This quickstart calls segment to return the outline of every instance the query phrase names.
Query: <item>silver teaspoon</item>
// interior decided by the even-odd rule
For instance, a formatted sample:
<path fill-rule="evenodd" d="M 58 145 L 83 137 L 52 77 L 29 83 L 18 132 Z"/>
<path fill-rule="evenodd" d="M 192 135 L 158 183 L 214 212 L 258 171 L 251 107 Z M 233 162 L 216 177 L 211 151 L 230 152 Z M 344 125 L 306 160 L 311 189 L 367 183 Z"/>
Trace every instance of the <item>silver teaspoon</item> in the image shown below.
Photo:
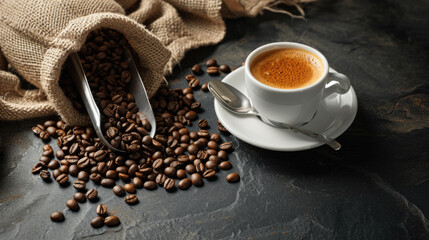
<path fill-rule="evenodd" d="M 335 140 L 328 137 L 322 134 L 317 133 L 292 126 L 288 124 L 274 121 L 267 119 L 254 109 L 249 99 L 241 92 L 232 86 L 228 84 L 224 83 L 220 81 L 213 80 L 208 83 L 208 88 L 212 94 L 225 108 L 234 113 L 241 114 L 246 114 L 255 115 L 269 122 L 269 124 L 275 127 L 289 129 L 293 131 L 293 132 L 297 132 L 313 138 L 318 140 L 326 144 L 335 150 L 339 150 L 341 148 L 341 144 Z"/>

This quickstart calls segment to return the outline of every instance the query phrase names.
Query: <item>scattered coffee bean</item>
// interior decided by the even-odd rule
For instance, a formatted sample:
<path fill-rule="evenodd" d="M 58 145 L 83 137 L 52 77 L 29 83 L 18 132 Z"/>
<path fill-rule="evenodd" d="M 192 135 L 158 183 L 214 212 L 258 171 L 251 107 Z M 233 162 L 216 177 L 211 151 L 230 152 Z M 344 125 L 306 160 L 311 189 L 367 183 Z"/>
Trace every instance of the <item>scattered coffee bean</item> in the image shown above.
<path fill-rule="evenodd" d="M 191 69 L 194 74 L 199 75 L 203 74 L 203 72 L 200 65 L 199 64 L 195 64 L 192 68 L 193 69 Z"/>
<path fill-rule="evenodd" d="M 61 185 L 65 185 L 68 181 L 69 178 L 68 178 L 67 174 L 63 174 L 59 175 L 56 179 L 56 181 Z"/>
<path fill-rule="evenodd" d="M 216 66 L 210 66 L 212 67 L 208 67 L 206 71 L 207 71 L 208 74 L 214 76 L 219 74 L 218 67 Z"/>
<path fill-rule="evenodd" d="M 129 193 L 135 193 L 136 191 L 135 187 L 133 186 L 135 185 L 129 184 L 125 184 L 124 186 L 124 190 Z"/>
<path fill-rule="evenodd" d="M 138 198 L 135 194 L 131 194 L 125 197 L 125 202 L 128 204 L 133 205 L 138 203 Z"/>
<path fill-rule="evenodd" d="M 94 189 L 91 189 L 87 191 L 86 194 L 87 199 L 91 200 L 92 201 L 97 199 L 98 195 L 98 191 Z"/>
<path fill-rule="evenodd" d="M 192 164 L 188 164 L 185 168 L 186 172 L 189 174 L 193 174 L 196 170 L 195 171 L 195 166 Z"/>
<path fill-rule="evenodd" d="M 82 203 L 86 202 L 86 198 L 85 194 L 84 194 L 81 192 L 77 192 L 73 195 L 73 199 L 77 201 L 78 202 Z"/>
<path fill-rule="evenodd" d="M 83 182 L 88 182 L 89 178 L 89 176 L 87 172 L 85 171 L 80 171 L 77 176 L 78 180 L 85 181 Z"/>
<path fill-rule="evenodd" d="M 74 180 L 73 186 L 76 190 L 81 191 L 85 189 L 86 188 L 86 184 L 85 182 L 80 180 L 76 180 L 75 182 Z"/>
<path fill-rule="evenodd" d="M 105 219 L 102 217 L 99 216 L 95 217 L 95 218 L 91 220 L 90 225 L 94 228 L 99 228 L 103 226 L 104 225 Z"/>
<path fill-rule="evenodd" d="M 118 196 L 123 196 L 125 195 L 125 191 L 123 187 L 119 185 L 115 185 L 112 190 L 113 190 L 113 193 Z"/>
<path fill-rule="evenodd" d="M 209 89 L 208 88 L 208 83 L 205 83 L 201 85 L 201 90 L 205 91 L 206 93 Z"/>
<path fill-rule="evenodd" d="M 216 175 L 216 171 L 212 169 L 210 169 L 206 170 L 203 174 L 203 177 L 206 178 L 211 178 L 215 176 Z"/>
<path fill-rule="evenodd" d="M 119 225 L 120 223 L 120 221 L 118 217 L 116 216 L 109 216 L 104 219 L 104 224 L 109 227 L 114 227 Z"/>
<path fill-rule="evenodd" d="M 65 220 L 65 218 L 62 212 L 54 212 L 50 215 L 50 219 L 55 222 L 61 222 Z"/>
<path fill-rule="evenodd" d="M 96 209 L 96 213 L 100 216 L 102 217 L 106 215 L 107 213 L 107 209 L 106 205 L 102 204 L 98 204 L 97 208 Z"/>
<path fill-rule="evenodd" d="M 230 162 L 228 161 L 224 161 L 219 164 L 219 168 L 223 170 L 228 170 L 232 168 L 232 166 Z"/>
<path fill-rule="evenodd" d="M 60 163 L 56 160 L 51 160 L 48 165 L 48 168 L 52 170 L 57 169 L 60 167 Z"/>
<path fill-rule="evenodd" d="M 203 129 L 208 127 L 208 121 L 205 119 L 201 119 L 198 121 L 198 125 L 200 128 L 204 128 Z"/>
<path fill-rule="evenodd" d="M 206 65 L 207 67 L 216 66 L 217 66 L 217 62 L 216 59 L 209 59 L 208 61 L 207 59 Z"/>
<path fill-rule="evenodd" d="M 230 67 L 228 65 L 224 64 L 223 64 L 219 66 L 219 70 L 222 72 L 226 73 L 230 73 L 231 71 Z"/>
<path fill-rule="evenodd" d="M 48 170 L 41 170 L 40 172 L 40 176 L 44 181 L 48 181 L 52 178 L 50 178 L 50 174 Z"/>
<path fill-rule="evenodd" d="M 134 177 L 132 181 L 132 185 L 133 184 L 135 188 L 142 188 L 143 186 L 143 181 L 138 177 Z"/>
<path fill-rule="evenodd" d="M 179 180 L 178 187 L 179 189 L 184 190 L 188 189 L 192 184 L 190 179 L 189 178 L 186 178 L 182 179 L 180 182 Z"/>
<path fill-rule="evenodd" d="M 218 119 L 218 130 L 223 133 L 228 134 L 229 134 L 229 132 L 222 124 Z"/>
<path fill-rule="evenodd" d="M 143 187 L 148 190 L 153 190 L 157 188 L 157 185 L 155 181 L 145 181 Z"/>
<path fill-rule="evenodd" d="M 93 182 L 98 183 L 102 182 L 101 181 L 101 177 L 102 178 L 100 174 L 98 173 L 91 173 L 90 178 Z"/>
<path fill-rule="evenodd" d="M 73 211 L 77 211 L 79 210 L 79 206 L 76 200 L 72 199 L 68 199 L 70 200 L 67 200 L 66 205 L 69 209 Z"/>
<path fill-rule="evenodd" d="M 241 179 L 240 178 L 239 174 L 235 173 L 231 173 L 226 176 L 226 180 L 231 183 L 237 182 Z"/>
<path fill-rule="evenodd" d="M 109 188 L 113 188 L 111 187 L 115 186 L 115 181 L 113 179 L 105 178 L 103 179 L 102 179 L 100 184 L 104 187 Z"/>
<path fill-rule="evenodd" d="M 199 79 L 195 78 L 194 78 L 190 80 L 188 85 L 190 85 L 188 86 L 195 90 L 196 89 L 199 87 L 200 81 Z"/>
<path fill-rule="evenodd" d="M 175 185 L 175 183 L 174 179 L 168 178 L 167 178 L 164 183 L 164 186 L 165 190 L 169 191 L 174 189 Z"/>
<path fill-rule="evenodd" d="M 178 169 L 176 173 L 177 178 L 182 179 L 186 177 L 186 173 L 185 170 L 181 169 Z"/>
<path fill-rule="evenodd" d="M 191 176 L 191 181 L 193 185 L 198 187 L 203 185 L 203 181 L 201 175 L 198 173 L 193 173 Z"/>

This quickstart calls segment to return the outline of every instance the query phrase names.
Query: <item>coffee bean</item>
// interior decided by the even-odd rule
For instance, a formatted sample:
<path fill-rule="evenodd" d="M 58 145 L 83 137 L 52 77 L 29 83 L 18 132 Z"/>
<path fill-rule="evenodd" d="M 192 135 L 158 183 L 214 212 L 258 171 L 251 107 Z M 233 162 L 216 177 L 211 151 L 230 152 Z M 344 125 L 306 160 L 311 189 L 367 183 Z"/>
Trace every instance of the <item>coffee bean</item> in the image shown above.
<path fill-rule="evenodd" d="M 138 177 L 134 177 L 132 180 L 132 184 L 133 184 L 135 188 L 142 188 L 143 186 L 143 181 Z"/>
<path fill-rule="evenodd" d="M 85 194 L 84 194 L 81 192 L 76 192 L 73 196 L 74 200 L 78 201 L 76 202 L 84 203 L 86 201 L 86 197 Z"/>
<path fill-rule="evenodd" d="M 241 179 L 240 178 L 239 174 L 235 173 L 231 173 L 226 176 L 226 180 L 231 183 L 237 182 Z"/>
<path fill-rule="evenodd" d="M 168 178 L 167 178 L 164 183 L 164 186 L 165 190 L 169 191 L 173 190 L 175 186 L 175 182 L 174 179 Z"/>
<path fill-rule="evenodd" d="M 70 164 L 77 164 L 79 160 L 79 156 L 75 155 L 67 155 L 63 158 Z"/>
<path fill-rule="evenodd" d="M 79 169 L 77 165 L 75 164 L 73 164 L 69 166 L 68 169 L 69 174 L 74 177 L 76 177 L 78 175 L 79 171 Z M 63 168 L 62 170 L 62 167 L 66 167 L 68 166 L 62 166 L 61 165 L 60 170 L 66 172 Z"/>
<path fill-rule="evenodd" d="M 197 173 L 201 173 L 205 171 L 205 167 L 203 163 L 200 162 L 195 165 L 194 163 L 195 166 L 195 170 Z"/>
<path fill-rule="evenodd" d="M 222 124 L 218 119 L 218 130 L 223 133 L 228 134 L 229 134 L 229 132 Z"/>
<path fill-rule="evenodd" d="M 56 181 L 61 185 L 65 185 L 68 181 L 69 178 L 68 178 L 67 174 L 63 174 L 59 175 L 56 179 Z"/>
<path fill-rule="evenodd" d="M 77 211 L 79 210 L 79 206 L 76 200 L 72 199 L 70 199 L 66 201 L 66 205 L 69 209 L 73 211 Z"/>
<path fill-rule="evenodd" d="M 201 103 L 197 101 L 195 102 L 193 102 L 190 107 L 191 110 L 199 112 L 197 111 L 199 111 L 201 107 Z"/>
<path fill-rule="evenodd" d="M 163 165 L 163 159 L 161 158 L 159 158 L 153 162 L 152 167 L 155 169 L 160 169 Z"/>
<path fill-rule="evenodd" d="M 43 130 L 43 129 L 37 126 L 33 127 L 32 126 L 32 130 L 34 134 L 39 135 L 40 135 L 40 134 Z"/>
<path fill-rule="evenodd" d="M 155 181 L 148 181 L 144 182 L 144 183 L 143 187 L 148 190 L 153 190 L 157 188 L 157 185 Z"/>
<path fill-rule="evenodd" d="M 191 174 L 195 172 L 196 170 L 195 171 L 195 166 L 193 164 L 190 164 L 186 165 L 185 169 L 188 174 Z"/>
<path fill-rule="evenodd" d="M 92 201 L 97 199 L 98 195 L 98 191 L 94 189 L 91 189 L 86 192 L 86 197 L 90 200 Z"/>
<path fill-rule="evenodd" d="M 130 176 L 128 174 L 120 173 L 118 175 L 121 180 L 125 181 L 129 181 Z M 136 175 L 138 173 L 137 171 Z"/>
<path fill-rule="evenodd" d="M 214 76 L 219 74 L 218 67 L 216 66 L 210 66 L 212 67 L 208 67 L 206 71 L 207 71 L 208 74 Z"/>
<path fill-rule="evenodd" d="M 41 156 L 39 159 L 39 161 L 45 163 L 43 164 L 47 165 L 51 162 L 51 158 L 46 156 Z"/>
<path fill-rule="evenodd" d="M 91 173 L 90 178 L 93 182 L 98 183 L 102 182 L 101 181 L 101 177 L 102 178 L 100 174 L 98 173 Z"/>
<path fill-rule="evenodd" d="M 95 217 L 95 218 L 91 220 L 90 225 L 94 228 L 99 228 L 103 226 L 104 224 L 105 219 L 102 217 L 99 216 Z"/>
<path fill-rule="evenodd" d="M 163 185 L 165 181 L 167 178 L 167 176 L 161 173 L 162 174 L 157 174 L 159 175 L 155 178 L 157 179 L 155 180 L 158 185 Z"/>
<path fill-rule="evenodd" d="M 40 173 L 40 177 L 45 181 L 49 181 L 50 179 L 50 174 L 48 170 L 41 170 Z"/>
<path fill-rule="evenodd" d="M 52 170 L 57 169 L 60 167 L 60 163 L 56 160 L 53 160 L 49 162 L 48 167 L 48 168 Z"/>
<path fill-rule="evenodd" d="M 186 177 L 186 173 L 185 170 L 181 169 L 180 169 L 178 170 L 177 170 L 176 174 L 177 178 L 182 179 Z"/>
<path fill-rule="evenodd" d="M 191 110 L 189 111 L 185 114 L 185 118 L 191 121 L 196 120 L 198 117 L 198 115 L 195 111 Z"/>
<path fill-rule="evenodd" d="M 198 151 L 197 155 L 196 155 L 198 159 L 205 160 L 207 159 L 209 155 L 208 154 L 206 150 L 202 150 Z"/>
<path fill-rule="evenodd" d="M 208 121 L 205 119 L 200 119 L 198 122 L 198 126 L 201 128 L 207 128 L 208 126 Z"/>
<path fill-rule="evenodd" d="M 189 178 L 185 178 L 181 180 L 178 184 L 178 188 L 182 190 L 185 190 L 189 188 L 192 184 L 190 179 Z"/>
<path fill-rule="evenodd" d="M 78 180 L 85 181 L 83 182 L 88 182 L 89 178 L 89 176 L 87 172 L 85 171 L 80 171 L 77 176 Z"/>
<path fill-rule="evenodd" d="M 63 173 L 59 170 L 57 169 L 55 169 L 52 173 L 53 178 L 55 179 L 60 175 Z"/>
<path fill-rule="evenodd" d="M 216 59 L 209 59 L 208 61 L 207 59 L 206 65 L 207 67 L 216 66 L 217 66 L 217 62 Z"/>
<path fill-rule="evenodd" d="M 200 65 L 199 64 L 195 64 L 191 69 L 193 73 L 197 75 L 201 75 L 203 72 Z"/>
<path fill-rule="evenodd" d="M 103 178 L 105 179 L 102 179 L 100 184 L 104 187 L 109 188 L 113 188 L 111 187 L 115 186 L 115 181 L 113 179 L 107 178 Z"/>
<path fill-rule="evenodd" d="M 195 78 L 194 78 L 190 80 L 188 84 L 190 88 L 191 87 L 193 89 L 197 89 L 199 87 L 200 81 L 199 79 Z"/>
<path fill-rule="evenodd" d="M 226 151 L 230 151 L 232 148 L 232 142 L 226 142 L 219 145 L 219 147 L 220 149 Z"/>
<path fill-rule="evenodd" d="M 211 178 L 215 176 L 216 175 L 216 171 L 213 169 L 209 169 L 207 170 L 203 173 L 203 177 L 206 178 Z"/>
<path fill-rule="evenodd" d="M 208 88 L 208 83 L 205 83 L 201 85 L 201 90 L 205 91 L 206 93 L 209 89 Z"/>
<path fill-rule="evenodd" d="M 107 209 L 106 205 L 102 204 L 98 204 L 97 208 L 96 209 L 96 213 L 100 216 L 102 217 L 106 215 L 107 213 Z"/>
<path fill-rule="evenodd" d="M 125 197 L 125 202 L 128 204 L 132 205 L 137 204 L 139 200 L 138 201 L 138 197 L 134 194 L 131 194 Z"/>
<path fill-rule="evenodd" d="M 231 71 L 230 67 L 228 65 L 224 64 L 223 64 L 219 66 L 219 70 L 222 72 L 226 73 L 230 73 Z"/>
<path fill-rule="evenodd" d="M 105 175 L 107 179 L 108 178 L 113 179 L 113 180 L 117 180 L 118 178 L 118 172 L 114 170 L 108 170 Z"/>
<path fill-rule="evenodd" d="M 201 175 L 198 173 L 193 173 L 191 176 L 191 181 L 193 185 L 198 187 L 203 185 L 203 181 Z"/>
<path fill-rule="evenodd" d="M 81 191 L 85 189 L 86 188 L 86 184 L 85 182 L 80 180 L 76 180 L 75 182 L 74 180 L 73 186 L 76 190 Z"/>
<path fill-rule="evenodd" d="M 125 191 L 123 187 L 119 185 L 115 185 L 112 190 L 113 190 L 113 193 L 118 196 L 123 196 L 125 195 Z"/>
<path fill-rule="evenodd" d="M 228 170 L 232 168 L 232 166 L 230 162 L 228 161 L 224 161 L 219 164 L 219 168 L 223 170 Z"/>
<path fill-rule="evenodd" d="M 90 159 L 88 157 L 84 157 L 80 159 L 77 163 L 77 165 L 79 169 L 83 169 L 88 167 L 90 163 Z"/>
<path fill-rule="evenodd" d="M 129 193 L 135 193 L 136 191 L 135 187 L 133 186 L 135 185 L 129 184 L 125 184 L 124 187 L 125 191 L 127 191 Z"/>
<path fill-rule="evenodd" d="M 175 178 L 176 176 L 176 169 L 173 167 L 168 167 L 164 169 L 164 174 L 171 178 Z"/>
<path fill-rule="evenodd" d="M 49 133 L 45 131 L 41 131 L 39 135 L 39 138 L 46 142 L 50 140 L 50 135 Z"/>
<path fill-rule="evenodd" d="M 33 165 L 32 172 L 34 174 L 35 174 L 39 173 L 42 169 L 46 169 L 46 164 L 44 162 L 40 162 L 40 160 L 34 167 Z"/>
<path fill-rule="evenodd" d="M 211 169 L 216 171 L 218 168 L 218 166 L 216 162 L 212 161 L 207 161 L 205 165 L 206 169 Z"/>
<path fill-rule="evenodd" d="M 109 216 L 104 219 L 104 224 L 109 227 L 114 227 L 119 225 L 120 223 L 120 221 L 118 217 L 116 216 Z"/>
<path fill-rule="evenodd" d="M 214 141 L 209 141 L 207 144 L 207 148 L 215 150 L 219 149 L 218 148 L 218 144 Z"/>
<path fill-rule="evenodd" d="M 61 222 L 65 220 L 65 218 L 62 212 L 53 212 L 50 216 L 51 221 L 57 222 Z"/>
<path fill-rule="evenodd" d="M 220 150 L 217 154 L 217 155 L 220 159 L 224 161 L 228 159 L 228 155 L 226 151 L 224 150 Z"/>

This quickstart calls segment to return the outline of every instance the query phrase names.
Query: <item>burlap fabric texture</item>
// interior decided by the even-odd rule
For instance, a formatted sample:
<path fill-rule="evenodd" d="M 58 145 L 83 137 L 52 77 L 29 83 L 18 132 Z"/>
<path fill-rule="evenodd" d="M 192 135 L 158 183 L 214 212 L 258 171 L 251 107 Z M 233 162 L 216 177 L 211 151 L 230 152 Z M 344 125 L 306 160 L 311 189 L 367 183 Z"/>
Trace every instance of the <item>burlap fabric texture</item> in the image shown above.
<path fill-rule="evenodd" d="M 149 96 L 153 96 L 163 80 L 164 75 L 170 73 L 172 69 L 184 56 L 187 50 L 205 45 L 214 44 L 222 40 L 225 34 L 225 25 L 222 19 L 222 14 L 229 17 L 254 16 L 266 9 L 281 3 L 292 5 L 304 0 L 266 0 L 262 1 L 226 0 L 163 0 L 90 0 L 0 0 L 0 120 L 18 120 L 57 114 L 65 121 L 73 125 L 86 125 L 90 123 L 87 116 L 76 111 L 59 86 L 60 75 L 64 64 L 69 54 L 78 51 L 84 43 L 89 32 L 99 28 L 111 28 L 123 33 L 138 56 L 141 64 L 141 75 Z M 36 90 L 25 90 L 20 88 L 20 80 L 17 74 L 35 86 Z"/>

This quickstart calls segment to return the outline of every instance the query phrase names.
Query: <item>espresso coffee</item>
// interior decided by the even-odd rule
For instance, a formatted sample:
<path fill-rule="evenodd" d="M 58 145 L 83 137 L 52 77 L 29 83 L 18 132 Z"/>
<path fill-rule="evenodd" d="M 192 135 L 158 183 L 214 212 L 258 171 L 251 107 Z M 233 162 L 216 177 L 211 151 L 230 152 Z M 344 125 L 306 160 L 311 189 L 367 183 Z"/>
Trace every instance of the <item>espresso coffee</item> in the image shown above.
<path fill-rule="evenodd" d="M 250 67 L 251 74 L 259 81 L 264 84 L 275 88 L 286 89 L 296 89 L 305 87 L 311 85 L 317 81 L 322 77 L 324 68 L 322 61 L 319 57 L 308 51 L 302 49 L 287 48 L 281 49 L 271 50 L 263 53 L 258 56 L 251 62 Z"/>

